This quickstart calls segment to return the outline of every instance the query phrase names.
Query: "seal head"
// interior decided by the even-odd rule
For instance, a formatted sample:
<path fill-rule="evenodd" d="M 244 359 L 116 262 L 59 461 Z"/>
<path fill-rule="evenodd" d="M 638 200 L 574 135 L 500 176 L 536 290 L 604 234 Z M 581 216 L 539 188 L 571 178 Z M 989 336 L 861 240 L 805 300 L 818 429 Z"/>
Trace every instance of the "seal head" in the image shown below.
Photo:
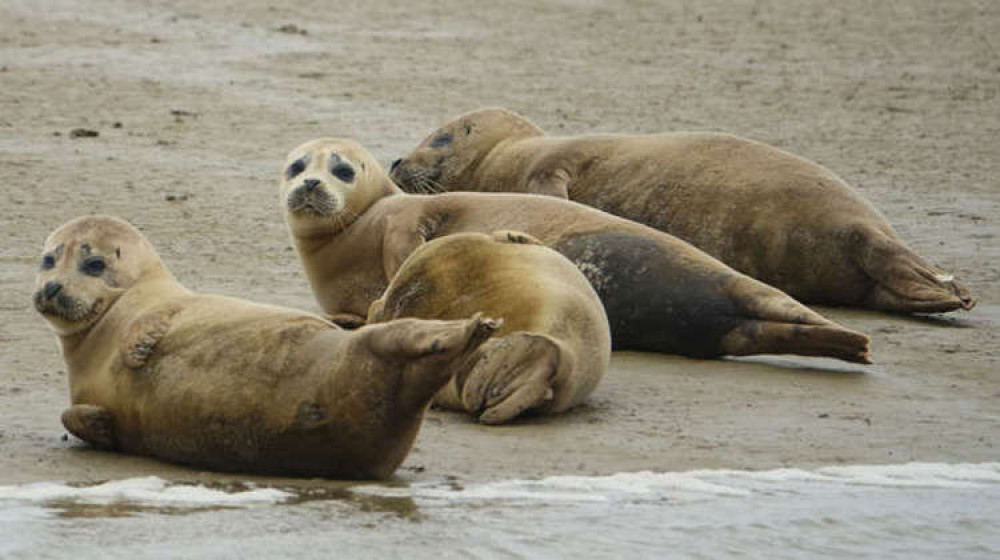
<path fill-rule="evenodd" d="M 448 191 L 448 185 L 461 185 L 470 180 L 476 169 L 489 152 L 503 141 L 543 135 L 543 131 L 524 117 L 512 111 L 501 108 L 487 108 L 465 114 L 444 125 L 426 138 L 407 157 L 395 161 L 391 169 L 391 177 L 403 190 L 413 193 L 434 193 Z"/>
<path fill-rule="evenodd" d="M 296 237 L 310 237 L 317 234 L 330 234 L 342 231 L 380 197 L 399 190 L 386 178 L 384 170 L 370 154 L 354 141 L 323 138 L 304 143 L 289 154 L 282 176 L 280 195 L 287 223 Z"/>
<path fill-rule="evenodd" d="M 68 336 L 84 332 L 96 323 L 114 304 L 120 296 L 142 276 L 157 272 L 168 273 L 153 248 L 135 228 L 120 219 L 104 216 L 87 216 L 70 221 L 52 233 L 45 242 L 33 296 L 34 307 L 47 321 L 58 336 Z"/>

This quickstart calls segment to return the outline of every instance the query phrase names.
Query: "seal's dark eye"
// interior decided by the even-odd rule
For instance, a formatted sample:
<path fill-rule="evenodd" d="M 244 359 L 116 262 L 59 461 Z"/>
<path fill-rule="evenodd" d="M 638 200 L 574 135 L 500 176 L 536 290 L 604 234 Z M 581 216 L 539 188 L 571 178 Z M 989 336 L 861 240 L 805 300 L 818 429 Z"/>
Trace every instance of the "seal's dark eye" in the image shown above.
<path fill-rule="evenodd" d="M 81 269 L 85 274 L 93 276 L 99 276 L 106 270 L 106 264 L 103 258 L 97 257 L 89 258 L 83 262 Z"/>
<path fill-rule="evenodd" d="M 355 176 L 355 171 L 351 166 L 345 163 L 338 163 L 331 168 L 331 173 L 340 180 L 348 183 L 353 181 Z"/>
<path fill-rule="evenodd" d="M 51 255 L 46 255 L 42 257 L 41 265 L 41 269 L 45 270 L 52 269 L 55 264 L 55 258 Z"/>
<path fill-rule="evenodd" d="M 285 175 L 286 179 L 291 179 L 298 175 L 304 171 L 306 165 L 304 159 L 300 158 L 289 165 L 286 171 Z"/>
<path fill-rule="evenodd" d="M 446 145 L 452 142 L 453 136 L 449 133 L 441 133 L 434 138 L 430 144 L 430 147 L 434 148 L 438 148 Z"/>

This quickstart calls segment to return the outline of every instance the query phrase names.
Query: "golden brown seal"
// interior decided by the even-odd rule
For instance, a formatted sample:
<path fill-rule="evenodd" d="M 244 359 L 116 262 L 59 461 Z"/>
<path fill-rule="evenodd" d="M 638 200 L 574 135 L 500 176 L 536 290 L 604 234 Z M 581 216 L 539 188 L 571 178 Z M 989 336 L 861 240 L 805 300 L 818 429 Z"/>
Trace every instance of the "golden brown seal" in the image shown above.
<path fill-rule="evenodd" d="M 613 348 L 655 351 L 699 357 L 777 353 L 828 356 L 867 364 L 868 338 L 827 320 L 776 289 L 737 272 L 685 242 L 651 228 L 576 203 L 551 197 L 513 194 L 452 193 L 432 196 L 402 194 L 367 150 L 351 140 L 318 139 L 294 149 L 289 156 L 280 189 L 285 218 L 314 293 L 324 310 L 340 323 L 359 324 L 407 256 L 426 241 L 454 233 L 510 230 L 526 232 L 570 259 L 584 273 L 602 301 L 610 323 Z"/>
<path fill-rule="evenodd" d="M 104 216 L 75 219 L 56 230 L 46 241 L 34 299 L 36 307 L 57 333 L 68 368 L 72 406 L 63 413 L 63 423 L 70 432 L 96 446 L 217 470 L 346 478 L 383 478 L 389 476 L 408 454 L 429 401 L 496 327 L 488 320 L 441 321 L 401 320 L 347 332 L 312 314 L 219 296 L 193 294 L 176 281 L 144 236 L 124 221 Z"/>
<path fill-rule="evenodd" d="M 495 232 L 491 235 L 466 233 L 445 236 L 420 246 L 404 261 L 382 297 L 371 305 L 369 323 L 401 318 L 448 319 L 467 317 L 479 312 L 504 321 L 494 337 L 479 348 L 474 366 L 455 376 L 434 399 L 436 406 L 468 412 L 488 424 L 504 423 L 525 412 L 548 414 L 560 413 L 582 402 L 595 388 L 609 366 L 611 346 L 608 322 L 599 298 L 581 272 L 563 256 L 520 232 Z"/>
<path fill-rule="evenodd" d="M 830 171 L 821 166 L 768 145 L 726 134 L 685 132 L 635 136 L 601 135 L 566 137 L 549 137 L 525 118 L 505 109 L 484 109 L 462 115 L 428 136 L 414 151 L 393 165 L 392 178 L 407 192 L 472 191 L 534 193 L 567 198 L 653 227 L 685 240 L 741 272 L 772 285 L 805 302 L 863 307 L 898 312 L 936 312 L 973 307 L 976 301 L 954 277 L 910 251 L 881 214 L 863 196 Z"/>

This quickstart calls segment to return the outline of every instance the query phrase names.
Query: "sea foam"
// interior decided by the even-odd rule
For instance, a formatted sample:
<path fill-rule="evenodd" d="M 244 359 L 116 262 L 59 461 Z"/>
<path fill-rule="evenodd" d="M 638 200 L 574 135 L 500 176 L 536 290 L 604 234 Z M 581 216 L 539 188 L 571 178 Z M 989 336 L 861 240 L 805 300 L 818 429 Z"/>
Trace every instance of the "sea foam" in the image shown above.
<path fill-rule="evenodd" d="M 698 470 L 683 472 L 656 472 L 644 471 L 598 476 L 561 475 L 535 479 L 515 479 L 489 482 L 457 484 L 453 481 L 420 481 L 404 487 L 367 484 L 351 487 L 354 494 L 390 497 L 406 497 L 429 501 L 599 502 L 663 500 L 679 502 L 717 498 L 741 498 L 763 493 L 785 492 L 796 493 L 806 488 L 830 487 L 848 490 L 853 487 L 948 489 L 970 489 L 1000 486 L 1000 463 L 958 464 L 928 463 L 909 463 L 894 465 L 831 466 L 812 469 L 787 468 L 759 471 L 721 470 Z M 296 496 L 292 491 L 244 485 L 233 491 L 194 484 L 173 483 L 155 476 L 118 480 L 87 486 L 56 482 L 46 482 L 0 487 L 0 501 L 36 503 L 63 501 L 93 504 L 130 503 L 142 505 L 192 507 L 272 504 L 284 502 Z"/>
<path fill-rule="evenodd" d="M 111 481 L 91 486 L 70 485 L 63 482 L 46 482 L 7 486 L 0 486 L 0 500 L 10 500 L 22 502 L 40 502 L 69 501 L 81 503 L 102 504 L 125 502 L 147 505 L 208 506 L 236 506 L 263 503 L 276 503 L 292 497 L 292 493 L 272 488 L 253 488 L 232 492 L 225 491 L 192 484 L 175 484 L 154 476 Z"/>
<path fill-rule="evenodd" d="M 356 487 L 352 491 L 365 494 L 400 497 L 405 496 L 434 500 L 459 500 L 482 501 L 497 500 L 578 501 L 657 500 L 680 501 L 699 500 L 717 497 L 748 497 L 758 493 L 779 491 L 796 492 L 806 486 L 849 487 L 856 486 L 895 488 L 953 489 L 986 487 L 1000 485 L 1000 463 L 960 464 L 926 463 L 910 463 L 895 465 L 832 466 L 813 469 L 786 468 L 760 471 L 716 470 L 698 470 L 683 472 L 654 472 L 644 471 L 603 476 L 555 476 L 534 480 L 510 480 L 464 485 L 423 482 L 402 489 L 372 485 Z"/>

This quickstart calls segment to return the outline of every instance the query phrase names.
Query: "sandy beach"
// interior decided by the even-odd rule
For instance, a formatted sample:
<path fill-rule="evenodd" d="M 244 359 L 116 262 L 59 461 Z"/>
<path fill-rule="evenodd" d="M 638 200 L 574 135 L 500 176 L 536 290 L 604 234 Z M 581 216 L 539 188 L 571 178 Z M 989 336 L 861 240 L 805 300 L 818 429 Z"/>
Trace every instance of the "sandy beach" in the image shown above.
<path fill-rule="evenodd" d="M 971 1 L 724 2 L 464 1 L 317 2 L 100 0 L 7 0 L 0 5 L 0 388 L 0 485 L 44 480 L 99 481 L 154 474 L 168 480 L 246 480 L 244 476 L 203 473 L 146 459 L 97 452 L 66 436 L 58 417 L 68 403 L 67 378 L 55 337 L 30 305 L 42 241 L 51 230 L 77 214 L 102 213 L 124 217 L 143 229 L 180 281 L 192 289 L 318 311 L 280 217 L 277 186 L 285 154 L 304 140 L 322 136 L 352 137 L 368 147 L 385 164 L 405 153 L 438 125 L 460 113 L 483 106 L 504 106 L 521 112 L 552 133 L 720 130 L 758 139 L 820 162 L 865 193 L 915 251 L 962 279 L 980 300 L 972 312 L 913 317 L 818 307 L 834 321 L 871 335 L 873 366 L 859 367 L 830 360 L 775 356 L 707 361 L 618 352 L 604 381 L 586 404 L 565 415 L 488 428 L 457 414 L 432 411 L 398 477 L 409 482 L 450 477 L 465 481 L 716 468 L 751 469 L 911 462 L 974 463 L 1000 461 L 1000 350 L 1000 3 Z"/>

